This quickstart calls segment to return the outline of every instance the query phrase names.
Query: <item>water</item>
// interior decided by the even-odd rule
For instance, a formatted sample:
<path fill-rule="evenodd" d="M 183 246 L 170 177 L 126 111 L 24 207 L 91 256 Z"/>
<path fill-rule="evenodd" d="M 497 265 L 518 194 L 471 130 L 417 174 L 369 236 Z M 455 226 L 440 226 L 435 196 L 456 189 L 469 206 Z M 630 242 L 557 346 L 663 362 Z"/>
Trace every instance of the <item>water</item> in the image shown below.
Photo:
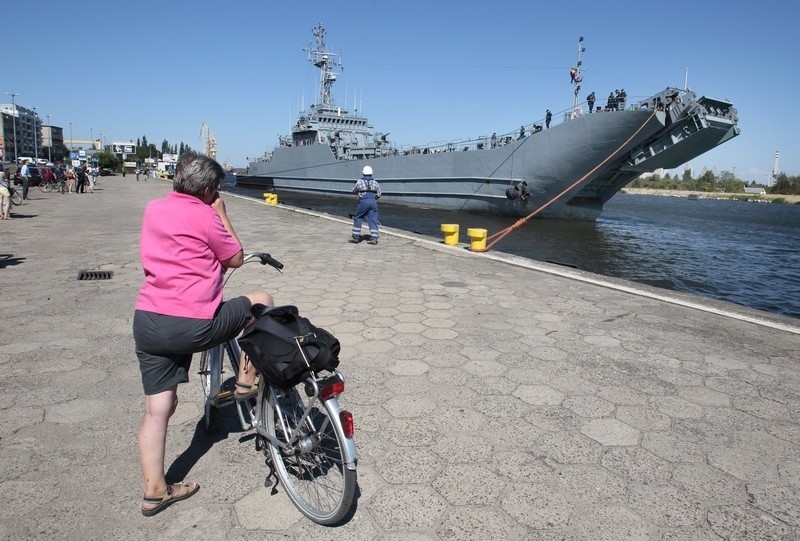
<path fill-rule="evenodd" d="M 676 197 L 618 194 L 607 204 L 601 217 L 593 223 L 545 220 L 533 220 L 510 234 L 492 249 L 535 260 L 559 263 L 595 273 L 727 301 L 769 312 L 800 318 L 800 251 L 796 248 L 800 234 L 800 205 L 784 205 L 724 200 L 692 200 Z M 416 209 L 392 205 L 384 198 L 378 206 L 382 225 L 443 239 L 440 227 L 443 223 L 460 224 L 461 242 L 468 242 L 466 228 L 481 227 L 493 234 L 513 223 L 513 219 L 429 209 Z M 277 191 L 282 203 L 347 218 L 355 210 L 354 198 L 334 198 Z M 261 200 L 263 190 L 228 186 L 229 190 Z M 350 235 L 345 227 L 341 233 L 344 240 Z"/>

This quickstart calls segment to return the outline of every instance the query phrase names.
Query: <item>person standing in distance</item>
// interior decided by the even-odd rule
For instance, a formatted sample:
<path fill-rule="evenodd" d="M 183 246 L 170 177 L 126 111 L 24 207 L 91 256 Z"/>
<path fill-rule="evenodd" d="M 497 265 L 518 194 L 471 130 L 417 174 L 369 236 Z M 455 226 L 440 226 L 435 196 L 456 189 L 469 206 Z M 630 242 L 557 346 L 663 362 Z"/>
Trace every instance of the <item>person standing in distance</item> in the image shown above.
<path fill-rule="evenodd" d="M 30 172 L 28 164 L 28 160 L 23 160 L 23 165 L 19 171 L 19 175 L 21 179 L 22 185 L 22 199 L 27 201 L 28 197 L 29 185 Z"/>
<path fill-rule="evenodd" d="M 353 223 L 351 243 L 357 243 L 361 241 L 361 230 L 364 219 L 367 221 L 370 232 L 370 236 L 367 242 L 372 245 L 377 245 L 379 236 L 378 223 L 378 210 L 377 201 L 381 196 L 381 192 L 380 185 L 373 179 L 373 171 L 371 167 L 367 165 L 362 169 L 362 177 L 356 183 L 352 191 L 357 194 L 359 199 Z"/>

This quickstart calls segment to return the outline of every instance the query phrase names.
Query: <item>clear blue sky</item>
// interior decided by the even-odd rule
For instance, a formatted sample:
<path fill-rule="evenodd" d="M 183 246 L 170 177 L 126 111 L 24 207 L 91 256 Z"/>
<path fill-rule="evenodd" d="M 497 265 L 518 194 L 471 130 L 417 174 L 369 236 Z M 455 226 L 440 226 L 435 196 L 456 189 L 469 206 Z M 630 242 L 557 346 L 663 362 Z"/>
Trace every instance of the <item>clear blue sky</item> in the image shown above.
<path fill-rule="evenodd" d="M 335 102 L 352 110 L 354 101 L 378 131 L 390 132 L 390 140 L 406 145 L 503 133 L 542 119 L 546 107 L 557 113 L 572 104 L 568 68 L 575 63 L 579 35 L 585 38 L 583 98 L 592 89 L 602 101 L 613 89 L 624 88 L 630 98 L 644 97 L 669 86 L 683 87 L 687 67 L 689 87 L 698 93 L 733 101 L 739 112 L 742 135 L 691 162 L 696 175 L 703 167 L 732 171 L 745 180 L 765 181 L 779 149 L 781 172 L 800 175 L 797 38 L 800 9 L 795 2 L 534 2 L 527 0 L 492 2 L 484 0 L 304 2 L 221 1 L 167 2 L 148 0 L 122 3 L 41 1 L 11 1 L 2 8 L 4 57 L 1 92 L 18 92 L 17 104 L 37 108 L 41 118 L 66 129 L 71 120 L 74 139 L 86 139 L 102 131 L 107 142 L 135 140 L 143 135 L 159 146 L 164 139 L 201 149 L 200 126 L 204 121 L 217 136 L 219 161 L 243 168 L 247 160 L 273 148 L 279 134 L 287 134 L 300 106 L 313 103 L 318 76 L 301 49 L 311 41 L 311 29 L 320 21 L 326 26 L 328 47 L 341 53 L 345 68 L 334 88 Z"/>

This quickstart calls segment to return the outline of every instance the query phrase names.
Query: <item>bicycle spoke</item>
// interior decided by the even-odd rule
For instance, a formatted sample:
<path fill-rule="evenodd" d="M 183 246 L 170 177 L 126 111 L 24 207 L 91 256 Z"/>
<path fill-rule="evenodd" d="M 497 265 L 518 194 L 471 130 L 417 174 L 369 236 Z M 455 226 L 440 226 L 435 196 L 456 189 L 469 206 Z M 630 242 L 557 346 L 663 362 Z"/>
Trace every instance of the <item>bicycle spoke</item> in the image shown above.
<path fill-rule="evenodd" d="M 345 515 L 351 504 L 355 488 L 356 472 L 345 467 L 342 452 L 343 435 L 338 432 L 339 428 L 330 419 L 326 410 L 321 403 L 311 402 L 315 405 L 304 416 L 309 404 L 296 388 L 268 400 L 266 406 L 262 405 L 262 419 L 266 419 L 268 432 L 284 443 L 280 448 L 270 444 L 269 450 L 276 473 L 293 503 L 308 517 L 321 524 L 334 524 Z M 292 440 L 287 442 L 290 434 Z"/>

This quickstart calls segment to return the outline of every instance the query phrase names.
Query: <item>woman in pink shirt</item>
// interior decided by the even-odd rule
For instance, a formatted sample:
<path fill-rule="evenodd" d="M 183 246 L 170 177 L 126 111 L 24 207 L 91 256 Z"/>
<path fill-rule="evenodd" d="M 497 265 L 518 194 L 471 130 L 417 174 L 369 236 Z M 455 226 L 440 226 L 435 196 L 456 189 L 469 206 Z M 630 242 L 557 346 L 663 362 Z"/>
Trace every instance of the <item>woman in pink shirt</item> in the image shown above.
<path fill-rule="evenodd" d="M 187 152 L 182 155 L 176 170 L 172 192 L 165 198 L 152 201 L 145 208 L 140 241 L 140 252 L 145 278 L 136 302 L 133 331 L 145 395 L 143 416 L 139 433 L 140 464 L 146 485 L 141 512 L 146 516 L 155 515 L 173 503 L 191 497 L 200 488 L 197 483 L 167 484 L 164 471 L 165 446 L 168 422 L 177 407 L 177 385 L 187 381 L 192 355 L 235 337 L 252 317 L 251 308 L 255 303 L 273 307 L 273 298 L 267 292 L 257 292 L 222 302 L 223 276 L 226 270 L 243 265 L 243 249 L 227 215 L 224 202 L 218 191 L 226 172 L 212 159 Z M 244 358 L 237 379 L 236 399 L 242 400 L 255 395 L 255 369 Z"/>

